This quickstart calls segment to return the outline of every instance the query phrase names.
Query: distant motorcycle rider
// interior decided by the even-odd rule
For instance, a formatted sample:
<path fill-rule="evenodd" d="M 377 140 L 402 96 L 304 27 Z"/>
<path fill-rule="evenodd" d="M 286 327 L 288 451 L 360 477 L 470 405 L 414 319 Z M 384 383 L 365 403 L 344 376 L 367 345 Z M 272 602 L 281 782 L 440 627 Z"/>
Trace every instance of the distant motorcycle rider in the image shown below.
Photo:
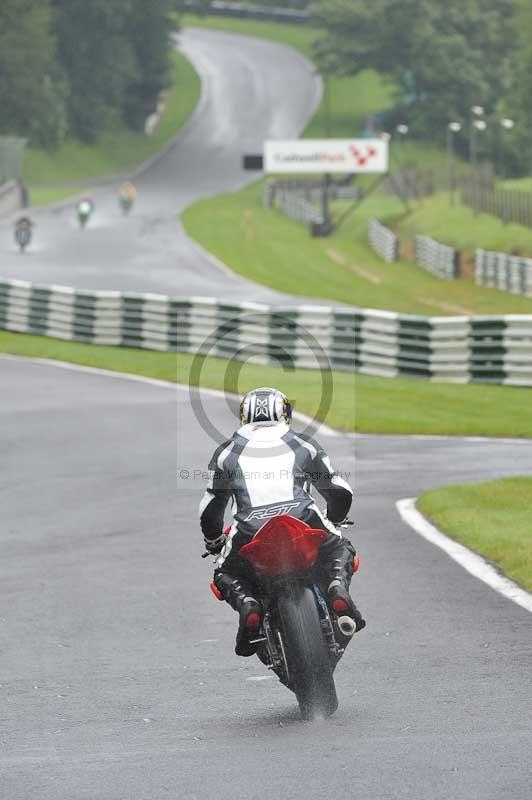
<path fill-rule="evenodd" d="M 240 617 L 235 651 L 238 655 L 251 656 L 256 650 L 251 642 L 261 624 L 262 609 L 255 596 L 254 575 L 248 561 L 238 555 L 239 551 L 270 518 L 288 513 L 313 528 L 327 531 L 328 535 L 321 546 L 317 562 L 320 585 L 324 586 L 329 607 L 334 613 L 351 616 L 359 632 L 366 624 L 348 592 L 354 568 L 355 548 L 336 528 L 345 520 L 352 503 L 353 495 L 351 488 L 334 470 L 326 453 L 314 439 L 291 430 L 292 408 L 287 398 L 281 391 L 268 387 L 261 387 L 247 393 L 241 402 L 240 411 L 241 426 L 230 439 L 217 448 L 209 464 L 209 482 L 200 506 L 200 522 L 207 552 L 218 555 L 213 582 L 225 600 L 238 612 Z M 321 514 L 310 492 L 313 485 L 327 502 L 327 517 Z M 223 532 L 225 508 L 232 498 L 234 521 L 227 535 Z"/>
<path fill-rule="evenodd" d="M 32 220 L 27 215 L 17 218 L 14 224 L 15 228 L 14 233 L 16 241 L 22 253 L 30 243 L 32 236 L 32 232 L 34 224 Z"/>
<path fill-rule="evenodd" d="M 124 213 L 128 213 L 132 207 L 137 195 L 137 189 L 131 182 L 127 181 L 121 185 L 118 195 L 119 203 Z"/>
<path fill-rule="evenodd" d="M 94 209 L 94 204 L 91 198 L 84 198 L 78 203 L 77 208 L 78 219 L 81 229 L 85 226 L 88 220 Z"/>

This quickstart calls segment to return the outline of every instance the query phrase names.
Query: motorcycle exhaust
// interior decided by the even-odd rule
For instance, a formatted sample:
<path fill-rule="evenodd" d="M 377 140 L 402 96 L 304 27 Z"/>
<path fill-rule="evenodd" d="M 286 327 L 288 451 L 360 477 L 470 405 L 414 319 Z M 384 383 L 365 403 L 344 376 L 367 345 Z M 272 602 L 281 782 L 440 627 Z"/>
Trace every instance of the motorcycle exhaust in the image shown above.
<path fill-rule="evenodd" d="M 341 616 L 337 618 L 337 623 L 340 631 L 344 636 L 349 637 L 353 636 L 356 631 L 356 625 L 354 621 L 351 617 L 347 616 Z"/>

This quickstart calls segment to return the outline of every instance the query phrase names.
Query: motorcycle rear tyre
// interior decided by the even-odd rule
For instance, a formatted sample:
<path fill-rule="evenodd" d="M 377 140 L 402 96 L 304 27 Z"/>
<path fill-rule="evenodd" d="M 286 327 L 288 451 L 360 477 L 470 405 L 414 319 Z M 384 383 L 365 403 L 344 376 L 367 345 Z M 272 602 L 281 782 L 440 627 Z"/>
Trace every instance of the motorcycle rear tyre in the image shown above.
<path fill-rule="evenodd" d="M 15 237 L 21 253 L 24 253 L 25 249 L 29 244 L 31 239 L 31 235 L 25 231 L 21 231 L 16 233 Z"/>
<path fill-rule="evenodd" d="M 322 630 L 315 595 L 309 587 L 303 586 L 279 599 L 278 607 L 284 646 L 290 681 L 290 687 L 296 695 L 303 718 L 329 717 L 337 710 L 338 703 L 333 675 L 333 669 Z"/>

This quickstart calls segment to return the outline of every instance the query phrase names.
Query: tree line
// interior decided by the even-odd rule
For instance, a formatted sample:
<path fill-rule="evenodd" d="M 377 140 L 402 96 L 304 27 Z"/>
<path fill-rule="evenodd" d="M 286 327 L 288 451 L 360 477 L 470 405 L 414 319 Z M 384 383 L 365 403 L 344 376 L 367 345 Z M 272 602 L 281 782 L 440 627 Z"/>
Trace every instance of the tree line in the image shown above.
<path fill-rule="evenodd" d="M 317 24 L 325 32 L 317 38 L 315 49 L 317 59 L 323 72 L 348 75 L 369 67 L 389 77 L 396 89 L 396 107 L 385 116 L 388 130 L 398 123 L 407 123 L 413 136 L 445 144 L 448 122 L 455 121 L 463 124 L 455 144 L 467 154 L 473 106 L 482 106 L 486 130 L 477 137 L 481 156 L 495 164 L 503 158 L 513 174 L 530 172 L 532 157 L 530 130 L 532 122 L 532 3 L 528 0 L 371 0 L 318 0 L 311 8 Z M 502 119 L 510 119 L 515 123 L 512 129 L 501 126 Z"/>
<path fill-rule="evenodd" d="M 87 143 L 94 142 L 104 129 L 119 121 L 134 130 L 142 129 L 145 119 L 153 110 L 159 92 L 169 85 L 169 64 L 171 17 L 176 4 L 170 0 L 70 0 L 0 0 L 0 134 L 26 137 L 33 146 L 55 148 L 69 135 Z"/>

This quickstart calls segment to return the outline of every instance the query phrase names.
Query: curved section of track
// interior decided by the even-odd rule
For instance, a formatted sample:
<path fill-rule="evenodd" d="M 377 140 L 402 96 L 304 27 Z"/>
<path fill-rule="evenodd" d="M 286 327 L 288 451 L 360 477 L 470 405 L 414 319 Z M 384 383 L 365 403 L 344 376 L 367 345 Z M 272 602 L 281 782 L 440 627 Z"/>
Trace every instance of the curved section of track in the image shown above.
<path fill-rule="evenodd" d="M 0 755 L 0 795 L 11 800 L 91 797 L 106 800 L 175 798 L 257 800 L 266 796 L 300 800 L 324 796 L 350 798 L 527 800 L 530 784 L 531 615 L 474 579 L 443 553 L 402 525 L 394 501 L 446 483 L 531 472 L 532 446 L 526 442 L 380 437 L 330 437 L 323 441 L 340 469 L 349 473 L 357 488 L 355 541 L 362 554 L 362 568 L 353 588 L 369 626 L 352 644 L 336 673 L 341 708 L 332 720 L 317 724 L 300 723 L 294 698 L 253 659 L 238 659 L 232 654 L 236 618 L 228 607 L 216 603 L 208 590 L 209 564 L 203 561 L 195 511 L 204 486 L 203 470 L 214 445 L 196 422 L 186 390 L 14 359 L 0 359 L 2 447 L 0 601 L 2 744 Z M 204 396 L 205 411 L 219 429 L 230 431 L 236 423 L 231 410 L 218 397 Z"/>
<path fill-rule="evenodd" d="M 43 284 L 60 284 L 82 288 L 161 293 L 173 295 L 204 295 L 286 303 L 288 297 L 220 269 L 184 232 L 178 220 L 179 213 L 195 199 L 237 189 L 254 178 L 240 168 L 243 153 L 261 151 L 265 137 L 296 137 L 312 115 L 320 100 L 321 84 L 310 63 L 292 49 L 268 40 L 194 28 L 179 34 L 179 46 L 194 65 L 202 78 L 202 93 L 199 105 L 175 144 L 136 179 L 140 195 L 131 216 L 124 218 L 116 205 L 116 186 L 102 187 L 93 192 L 96 210 L 85 231 L 79 231 L 73 206 L 35 210 L 36 228 L 34 242 L 23 258 L 16 250 L 10 222 L 0 225 L 1 275 L 5 278 L 19 278 Z"/>

